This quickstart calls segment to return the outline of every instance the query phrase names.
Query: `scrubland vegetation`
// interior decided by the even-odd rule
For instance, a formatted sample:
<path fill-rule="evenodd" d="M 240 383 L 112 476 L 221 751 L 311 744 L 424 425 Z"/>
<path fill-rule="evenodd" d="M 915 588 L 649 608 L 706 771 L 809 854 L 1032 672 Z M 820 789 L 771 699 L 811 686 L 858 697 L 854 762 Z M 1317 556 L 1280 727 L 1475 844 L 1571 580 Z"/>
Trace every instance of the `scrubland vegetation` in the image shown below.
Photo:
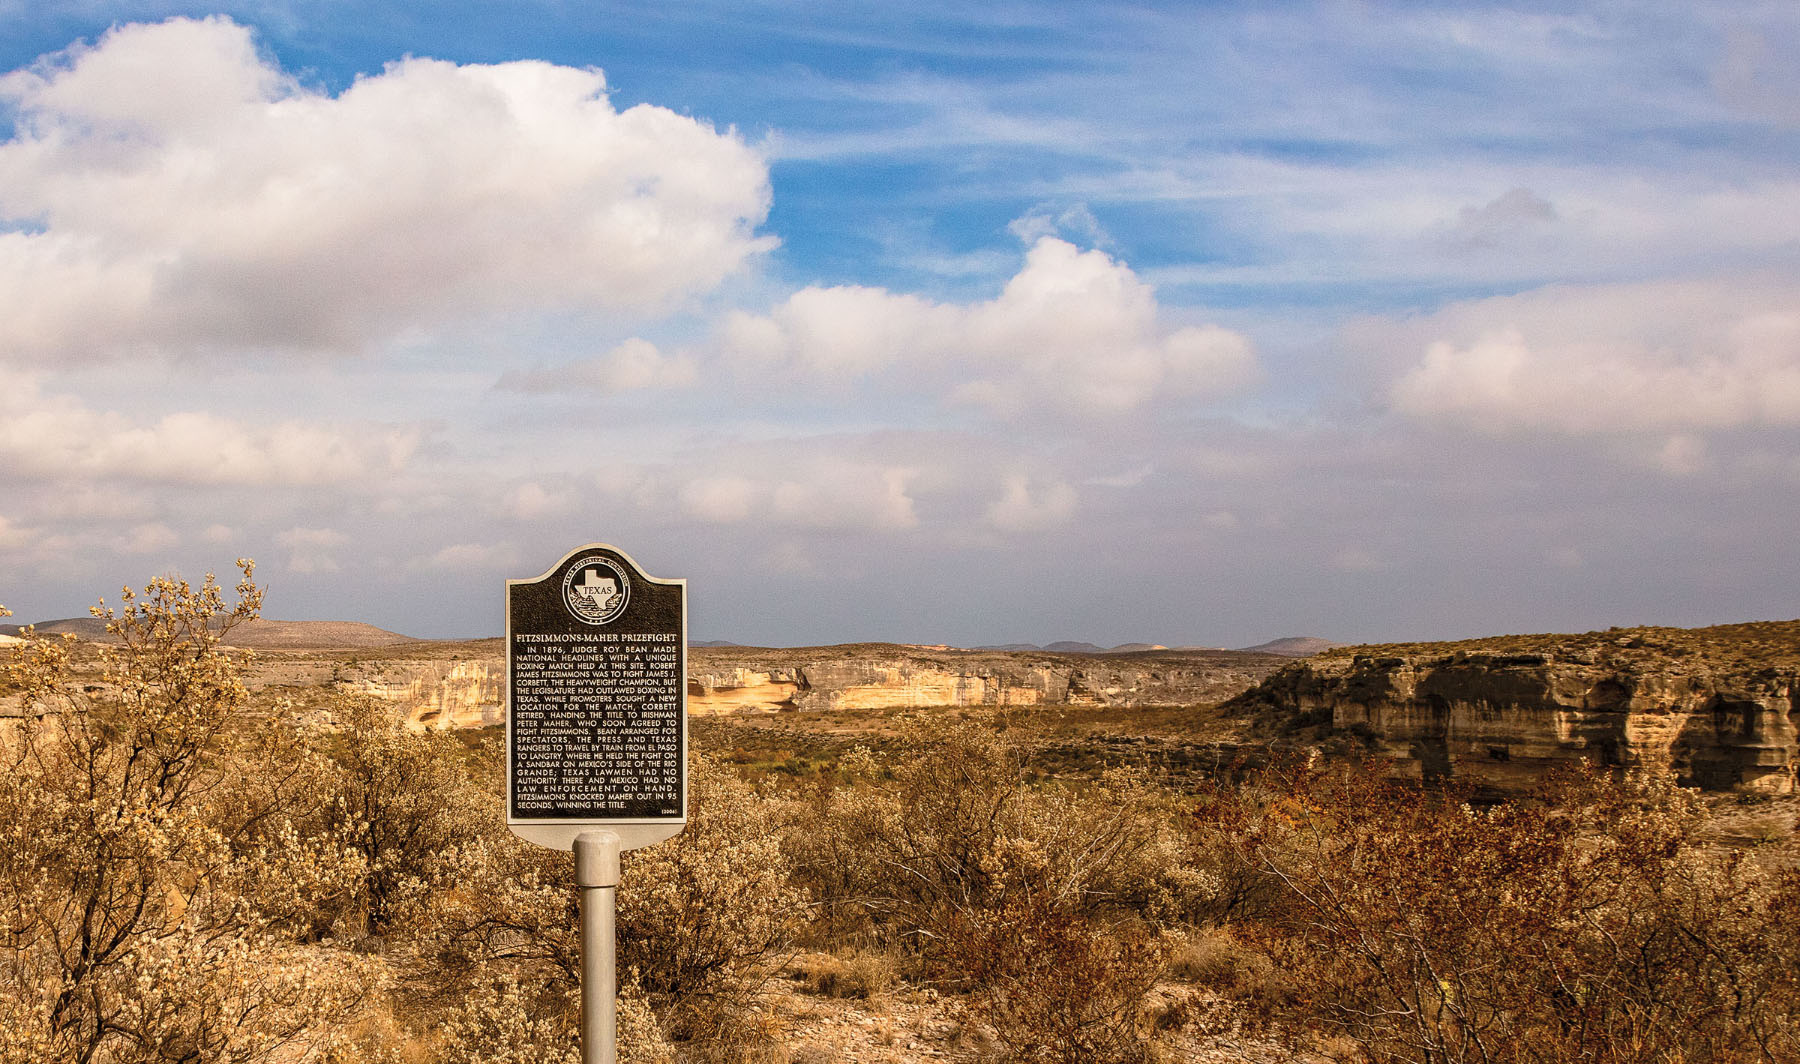
<path fill-rule="evenodd" d="M 834 1000 L 928 1000 L 969 1033 L 956 1050 L 966 1059 L 1108 1064 L 1187 1059 L 1203 1047 L 1246 1058 L 1450 1062 L 1800 1061 L 1800 888 L 1790 839 L 1776 832 L 1752 851 L 1708 844 L 1699 800 L 1662 779 L 1569 776 L 1529 798 L 1476 807 L 1454 792 L 1407 789 L 1357 765 L 1291 765 L 1223 772 L 1201 784 L 1138 767 L 1045 777 L 993 721 L 920 714 L 893 741 L 787 771 L 756 771 L 699 756 L 692 767 L 692 823 L 677 839 L 627 855 L 619 901 L 622 1060 L 796 1063 L 773 1000 L 798 993 Z M 573 1063 L 578 960 L 571 858 L 512 839 L 500 822 L 498 737 L 406 732 L 384 703 L 338 697 L 324 726 L 271 706 L 255 713 L 220 637 L 261 602 L 247 564 L 232 602 L 218 585 L 159 581 L 119 604 L 113 647 L 35 639 L 14 650 L 4 680 L 13 715 L 0 721 L 0 1062 Z"/>
<path fill-rule="evenodd" d="M 1751 622 L 1688 629 L 1653 626 L 1619 628 L 1576 634 L 1539 634 L 1496 636 L 1447 642 L 1380 644 L 1334 647 L 1317 656 L 1323 659 L 1363 656 L 1444 659 L 1457 655 L 1505 656 L 1514 655 L 1546 655 L 1569 659 L 1596 659 L 1614 662 L 1673 660 L 1689 668 L 1696 664 L 1719 668 L 1791 668 L 1800 664 L 1800 620 Z"/>

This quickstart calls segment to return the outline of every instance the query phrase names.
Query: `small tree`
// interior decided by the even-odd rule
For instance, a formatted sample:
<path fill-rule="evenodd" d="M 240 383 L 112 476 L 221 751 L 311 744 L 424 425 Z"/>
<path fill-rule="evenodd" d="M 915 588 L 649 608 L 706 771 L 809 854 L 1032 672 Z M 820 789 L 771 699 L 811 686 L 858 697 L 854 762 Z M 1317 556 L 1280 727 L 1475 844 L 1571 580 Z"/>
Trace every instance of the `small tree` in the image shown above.
<path fill-rule="evenodd" d="M 73 644 L 28 632 L 5 669 L 22 711 L 16 729 L 0 738 L 0 1049 L 9 1060 L 200 1062 L 299 1059 L 330 1040 L 327 1029 L 354 1006 L 361 990 L 352 965 L 330 965 L 288 950 L 235 889 L 233 833 L 245 823 L 240 811 L 223 809 L 214 801 L 228 772 L 222 756 L 247 695 L 221 639 L 232 627 L 257 615 L 261 599 L 250 562 L 242 561 L 236 603 L 228 605 L 210 573 L 199 588 L 166 577 L 122 595 L 121 610 L 96 607 L 118 645 L 101 647 L 88 676 Z"/>

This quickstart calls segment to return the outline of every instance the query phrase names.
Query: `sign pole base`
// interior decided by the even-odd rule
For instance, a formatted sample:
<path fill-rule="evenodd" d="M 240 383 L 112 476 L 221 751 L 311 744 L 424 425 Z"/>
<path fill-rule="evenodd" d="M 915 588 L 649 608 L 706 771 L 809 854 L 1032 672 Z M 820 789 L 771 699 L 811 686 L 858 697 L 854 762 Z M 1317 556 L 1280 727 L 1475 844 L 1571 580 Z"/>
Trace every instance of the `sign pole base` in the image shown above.
<path fill-rule="evenodd" d="M 616 889 L 620 879 L 621 836 L 610 830 L 583 831 L 573 843 L 580 912 L 581 962 L 582 1064 L 616 1064 L 616 1001 L 617 987 L 615 917 Z"/>

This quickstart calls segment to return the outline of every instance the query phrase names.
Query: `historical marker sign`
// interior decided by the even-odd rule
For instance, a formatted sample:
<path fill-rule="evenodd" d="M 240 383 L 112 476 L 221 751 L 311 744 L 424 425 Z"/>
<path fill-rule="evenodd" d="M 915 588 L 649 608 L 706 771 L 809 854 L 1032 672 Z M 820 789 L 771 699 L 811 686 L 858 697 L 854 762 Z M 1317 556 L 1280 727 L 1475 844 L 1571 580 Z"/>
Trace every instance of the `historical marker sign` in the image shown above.
<path fill-rule="evenodd" d="M 618 832 L 626 850 L 678 834 L 686 820 L 686 581 L 651 579 L 623 552 L 601 543 L 575 549 L 537 579 L 507 581 L 507 823 L 514 833 L 535 843 L 567 849 L 580 832 L 602 827 Z"/>

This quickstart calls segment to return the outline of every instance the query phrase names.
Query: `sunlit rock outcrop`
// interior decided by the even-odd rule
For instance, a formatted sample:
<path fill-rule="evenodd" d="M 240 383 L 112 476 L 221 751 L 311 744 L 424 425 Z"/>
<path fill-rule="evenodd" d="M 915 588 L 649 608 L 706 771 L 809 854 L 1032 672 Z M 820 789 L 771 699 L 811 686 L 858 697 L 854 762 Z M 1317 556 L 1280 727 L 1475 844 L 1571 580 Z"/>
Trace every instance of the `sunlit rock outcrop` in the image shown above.
<path fill-rule="evenodd" d="M 1227 651 L 1162 651 L 1138 654 L 1092 655 L 920 649 L 887 644 L 860 644 L 846 647 L 794 648 L 691 648 L 688 664 L 688 706 L 693 714 L 817 712 L 937 707 L 1086 705 L 1119 707 L 1215 703 L 1242 693 L 1288 659 Z M 431 649 L 428 655 L 408 646 L 385 654 L 339 655 L 336 661 L 263 660 L 255 666 L 263 683 L 328 683 L 338 689 L 377 696 L 395 703 L 411 726 L 423 728 L 483 727 L 503 722 L 506 669 L 500 640 L 487 640 Z"/>
<path fill-rule="evenodd" d="M 1140 705 L 1179 705 L 1222 701 L 1247 689 L 1283 661 L 1266 655 L 1219 651 L 1161 651 L 1150 653 L 1094 655 L 917 648 L 885 644 L 859 644 L 851 646 L 779 649 L 747 648 L 694 648 L 689 660 L 689 708 L 695 713 L 904 709 L 938 706 Z"/>
<path fill-rule="evenodd" d="M 1510 637 L 1469 643 L 1350 648 L 1289 665 L 1244 696 L 1239 706 L 1261 709 L 1278 721 L 1328 721 L 1336 729 L 1366 736 L 1376 749 L 1412 774 L 1460 777 L 1508 790 L 1527 786 L 1551 766 L 1583 759 L 1599 765 L 1667 768 L 1689 785 L 1718 790 L 1790 794 L 1794 788 L 1800 709 L 1800 621 L 1697 629 L 1627 629 L 1577 636 Z"/>
<path fill-rule="evenodd" d="M 504 661 L 459 660 L 455 661 L 425 661 L 389 661 L 371 675 L 359 675 L 338 680 L 339 688 L 382 698 L 400 707 L 409 726 L 424 729 L 440 729 L 482 727 L 503 723 Z"/>

